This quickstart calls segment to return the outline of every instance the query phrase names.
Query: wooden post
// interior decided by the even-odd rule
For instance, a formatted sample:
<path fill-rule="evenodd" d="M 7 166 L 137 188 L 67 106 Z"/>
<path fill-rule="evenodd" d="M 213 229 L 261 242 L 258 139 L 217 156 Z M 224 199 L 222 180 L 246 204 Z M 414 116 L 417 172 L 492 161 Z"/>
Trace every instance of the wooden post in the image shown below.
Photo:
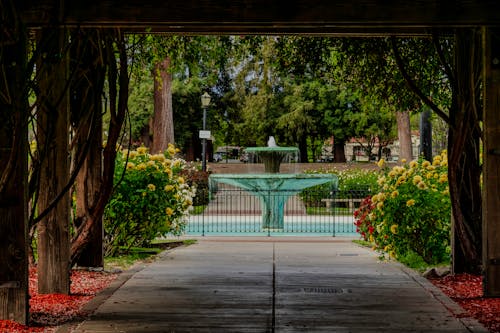
<path fill-rule="evenodd" d="M 483 172 L 483 276 L 484 296 L 500 297 L 500 179 L 500 29 L 492 29 L 484 27 L 482 32 L 483 36 L 484 100 L 483 129 L 484 127 Z"/>
<path fill-rule="evenodd" d="M 27 156 L 28 152 L 27 135 L 27 127 L 28 101 L 25 88 L 26 66 L 27 55 L 25 33 L 24 29 L 19 29 L 18 34 L 14 35 L 11 43 L 4 37 L 0 57 L 0 88 L 3 98 L 0 98 L 0 240 L 0 319 L 12 320 L 25 325 L 28 321 L 28 285 L 27 198 Z"/>
<path fill-rule="evenodd" d="M 64 47 L 66 38 L 65 29 L 42 29 L 38 43 L 39 47 L 43 48 L 44 59 L 40 61 L 38 68 L 39 72 L 40 92 L 38 96 L 41 100 L 38 117 L 38 137 L 41 141 L 40 150 L 44 149 L 41 155 L 40 197 L 38 203 L 38 213 L 43 212 L 60 193 L 67 184 L 69 179 L 68 143 L 69 137 L 69 103 L 67 87 L 68 63 L 68 56 Z M 70 218 L 70 197 L 68 192 L 47 215 L 37 224 L 38 242 L 38 291 L 43 294 L 50 293 L 69 294 L 70 288 L 69 272 L 70 266 L 69 224 Z"/>

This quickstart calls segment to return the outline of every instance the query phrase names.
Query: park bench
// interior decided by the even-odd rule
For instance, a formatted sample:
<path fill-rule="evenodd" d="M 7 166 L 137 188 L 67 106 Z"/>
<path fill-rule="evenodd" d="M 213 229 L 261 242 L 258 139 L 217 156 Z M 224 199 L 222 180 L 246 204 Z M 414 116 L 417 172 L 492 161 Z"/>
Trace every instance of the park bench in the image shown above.
<path fill-rule="evenodd" d="M 330 208 L 332 207 L 332 203 L 347 203 L 350 211 L 354 211 L 355 205 L 354 207 L 354 203 L 358 203 L 358 205 L 365 199 L 361 198 L 353 198 L 339 199 L 325 198 L 320 201 L 325 203 L 326 208 Z"/>

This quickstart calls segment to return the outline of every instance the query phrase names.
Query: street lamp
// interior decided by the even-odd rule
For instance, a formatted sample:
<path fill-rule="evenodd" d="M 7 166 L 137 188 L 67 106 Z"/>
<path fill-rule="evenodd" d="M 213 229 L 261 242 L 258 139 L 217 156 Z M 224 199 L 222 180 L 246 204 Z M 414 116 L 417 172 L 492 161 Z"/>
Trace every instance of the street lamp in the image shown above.
<path fill-rule="evenodd" d="M 202 171 L 206 172 L 206 139 L 210 137 L 210 131 L 206 131 L 206 116 L 207 108 L 209 105 L 211 100 L 211 96 L 206 92 L 201 96 L 201 102 L 203 109 L 203 129 L 200 133 L 200 138 L 202 138 Z"/>

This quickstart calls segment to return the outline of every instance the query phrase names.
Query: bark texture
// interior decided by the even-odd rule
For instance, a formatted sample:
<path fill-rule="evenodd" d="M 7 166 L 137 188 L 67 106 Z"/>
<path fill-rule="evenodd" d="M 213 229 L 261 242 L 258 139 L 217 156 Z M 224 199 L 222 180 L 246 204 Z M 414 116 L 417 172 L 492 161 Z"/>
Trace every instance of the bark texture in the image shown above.
<path fill-rule="evenodd" d="M 397 125 L 398 129 L 399 149 L 400 149 L 399 156 L 399 160 L 405 159 L 409 162 L 413 159 L 412 146 L 411 135 L 410 120 L 410 116 L 409 111 L 402 111 L 400 112 L 396 112 Z"/>
<path fill-rule="evenodd" d="M 480 139 L 482 134 L 479 123 L 481 119 L 480 85 L 481 81 L 481 36 L 478 29 L 458 29 L 455 36 L 455 57 L 456 75 L 452 106 L 450 110 L 450 121 L 448 153 L 450 194 L 452 203 L 454 244 L 453 251 L 453 269 L 454 273 L 467 272 L 479 273 L 481 269 L 482 231 L 482 203 L 480 181 L 481 170 L 480 157 Z"/>
<path fill-rule="evenodd" d="M 44 148 L 42 153 L 40 179 L 40 194 L 38 202 L 38 212 L 45 211 L 68 183 L 69 179 L 69 162 L 68 149 L 69 127 L 69 101 L 66 87 L 67 79 L 67 56 L 64 50 L 67 35 L 63 29 L 44 29 L 40 32 L 39 45 L 47 56 L 39 62 L 39 82 L 40 92 L 38 96 L 40 103 L 37 126 L 38 137 Z M 43 294 L 53 293 L 68 294 L 70 290 L 69 267 L 69 232 L 70 210 L 70 196 L 66 193 L 55 206 L 37 225 L 38 240 L 37 244 L 38 260 L 38 293 Z"/>
<path fill-rule="evenodd" d="M 170 68 L 170 58 L 167 58 L 156 64 L 154 73 L 155 77 L 154 82 L 154 115 L 152 125 L 153 138 L 150 150 L 153 154 L 165 151 L 168 147 L 168 143 L 174 143 L 174 128 L 173 119 L 172 96 L 172 74 L 169 72 Z"/>

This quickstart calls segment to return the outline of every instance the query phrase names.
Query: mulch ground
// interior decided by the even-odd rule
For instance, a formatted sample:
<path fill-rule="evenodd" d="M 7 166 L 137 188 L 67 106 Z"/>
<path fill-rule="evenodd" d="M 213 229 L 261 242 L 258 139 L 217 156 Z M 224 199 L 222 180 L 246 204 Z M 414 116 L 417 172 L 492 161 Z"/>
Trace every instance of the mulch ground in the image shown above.
<path fill-rule="evenodd" d="M 82 311 L 82 306 L 88 302 L 98 293 L 105 288 L 117 277 L 117 273 L 99 272 L 92 272 L 81 270 L 72 270 L 71 281 L 71 295 L 61 295 L 57 294 L 41 295 L 37 294 L 37 274 L 35 268 L 30 268 L 30 275 L 30 326 L 24 326 L 10 321 L 0 320 L 0 332 L 9 333 L 54 332 L 58 326 L 71 322 L 83 321 L 89 314 Z M 465 274 L 458 274 L 429 280 L 438 287 L 448 296 L 464 308 L 470 316 L 478 320 L 491 332 L 500 333 L 500 298 L 488 298 L 482 297 L 482 281 L 480 276 Z"/>
<path fill-rule="evenodd" d="M 438 287 L 449 297 L 466 310 L 469 316 L 475 318 L 487 328 L 491 332 L 500 333 L 500 298 L 487 298 L 483 297 L 482 284 L 482 276 L 466 274 L 457 274 L 455 275 L 450 275 L 440 278 L 435 278 L 429 279 L 434 285 Z"/>
<path fill-rule="evenodd" d="M 47 333 L 54 332 L 58 326 L 71 322 L 76 322 L 84 320 L 89 314 L 82 311 L 82 306 L 88 302 L 102 290 L 109 286 L 110 283 L 116 279 L 118 273 L 101 272 L 96 272 L 81 270 L 73 270 L 71 274 L 71 290 L 70 295 L 54 294 L 38 294 L 37 289 L 37 270 L 33 266 L 30 270 L 29 282 L 30 298 L 29 302 L 30 306 L 30 323 L 29 327 L 5 320 L 0 320 L 0 332 L 5 333 L 10 332 L 21 333 L 42 332 Z"/>

